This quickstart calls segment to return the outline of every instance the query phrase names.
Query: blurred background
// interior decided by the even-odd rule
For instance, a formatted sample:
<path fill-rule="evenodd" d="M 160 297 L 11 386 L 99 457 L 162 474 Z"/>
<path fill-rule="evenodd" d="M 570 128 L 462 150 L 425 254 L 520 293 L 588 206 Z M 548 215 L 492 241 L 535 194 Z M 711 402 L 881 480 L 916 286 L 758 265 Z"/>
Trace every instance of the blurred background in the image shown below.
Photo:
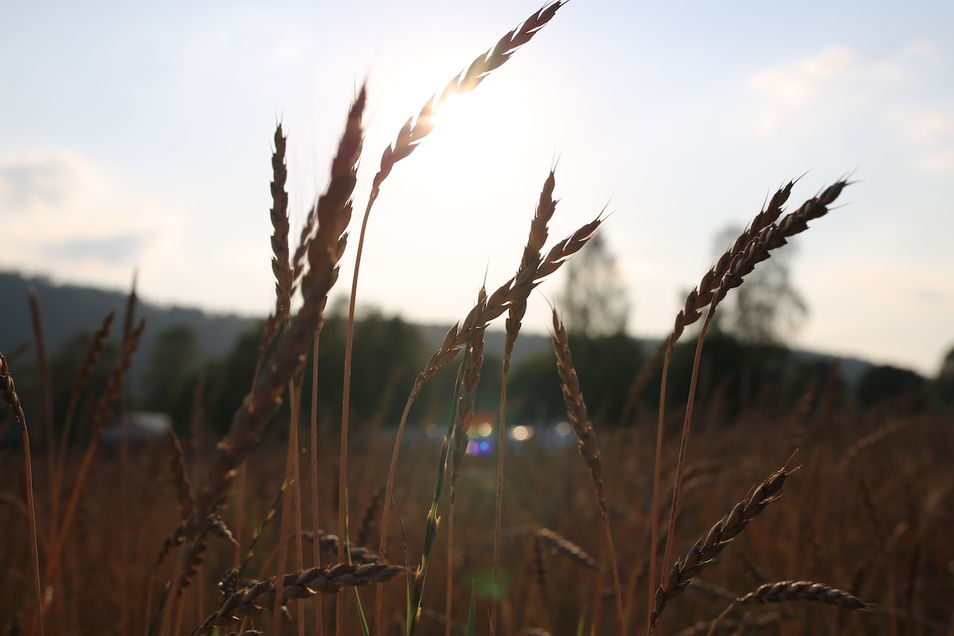
<path fill-rule="evenodd" d="M 386 482 L 394 486 L 390 562 L 417 563 L 434 474 L 448 420 L 470 440 L 451 465 L 462 485 L 456 545 L 452 507 L 445 507 L 420 634 L 460 634 L 473 583 L 480 633 L 487 633 L 489 599 L 500 604 L 501 633 L 615 633 L 614 599 L 624 600 L 634 625 L 652 612 L 654 520 L 679 482 L 684 494 L 672 543 L 676 555 L 796 450 L 803 468 L 774 507 L 677 601 L 665 633 L 702 634 L 727 601 L 767 581 L 808 578 L 849 590 L 875 606 L 855 615 L 823 607 L 738 614 L 722 627 L 820 634 L 954 634 L 954 547 L 943 528 L 953 526 L 954 258 L 950 187 L 954 160 L 954 2 L 572 2 L 474 91 L 451 99 L 437 111 L 435 129 L 386 181 L 369 225 L 359 288 L 351 396 L 350 474 L 339 452 L 347 296 L 357 241 L 352 238 L 321 336 L 316 404 L 305 390 L 300 412 L 283 406 L 260 440 L 230 447 L 244 462 L 210 540 L 172 556 L 197 508 L 190 492 L 231 484 L 216 474 L 217 445 L 267 357 L 262 325 L 275 303 L 269 210 L 274 128 L 286 131 L 292 245 L 325 181 L 351 100 L 365 81 L 369 96 L 352 231 L 356 231 L 381 154 L 434 93 L 540 7 L 537 0 L 357 2 L 0 3 L 0 343 L 25 408 L 35 463 L 19 466 L 20 435 L 11 409 L 0 410 L 0 634 L 22 634 L 45 611 L 48 633 L 154 633 L 159 619 L 199 625 L 231 588 L 287 569 L 284 547 L 295 543 L 295 570 L 323 562 L 309 552 L 355 530 L 352 547 L 383 546 Z M 385 477 L 398 420 L 415 377 L 452 324 L 470 311 L 482 281 L 495 290 L 517 270 L 543 182 L 555 168 L 557 205 L 549 245 L 603 213 L 607 218 L 595 238 L 532 296 L 508 377 L 502 377 L 503 320 L 488 331 L 475 412 L 457 420 L 454 364 L 427 382 L 412 412 L 395 478 Z M 658 405 L 661 371 L 650 362 L 692 287 L 780 186 L 797 178 L 789 210 L 843 177 L 852 181 L 830 213 L 760 266 L 719 308 L 701 358 L 691 453 L 675 467 L 698 323 L 687 331 L 671 357 L 668 404 Z M 601 451 L 608 505 L 599 512 L 586 464 L 579 459 L 554 363 L 548 302 L 558 307 Z M 364 587 L 339 614 L 331 598 L 296 605 L 300 634 L 304 616 L 358 634 L 358 600 L 370 609 L 374 593 L 399 626 L 407 603 L 401 583 Z M 625 580 L 625 600 L 594 565 L 608 553 L 598 524 L 611 518 Z M 497 442 L 507 447 L 499 579 L 489 574 L 494 558 Z M 148 324 L 124 385 L 122 346 L 141 316 Z M 294 434 L 316 413 L 307 454 Z M 94 336 L 111 310 L 116 316 L 109 339 Z M 501 384 L 507 382 L 506 426 L 498 419 Z M 314 370 L 308 364 L 298 387 L 310 387 Z M 665 452 L 655 456 L 657 415 Z M 353 524 L 334 524 L 341 503 Z"/>
<path fill-rule="evenodd" d="M 954 75 L 954 7 L 948 2 L 894 3 L 639 3 L 593 1 L 570 3 L 536 39 L 477 89 L 442 108 L 435 132 L 389 181 L 370 223 L 359 301 L 370 329 L 398 329 L 415 361 L 433 348 L 446 326 L 463 316 L 484 276 L 492 286 L 507 279 L 518 261 L 540 187 L 549 169 L 556 164 L 558 207 L 550 237 L 559 238 L 605 209 L 611 213 L 598 242 L 587 249 L 588 266 L 563 271 L 531 301 L 519 362 L 529 364 L 550 347 L 545 340 L 549 298 L 565 313 L 572 332 L 599 347 L 632 353 L 611 393 L 618 393 L 668 328 L 686 293 L 779 184 L 799 176 L 791 207 L 841 176 L 856 179 L 832 214 L 819 221 L 725 309 L 719 331 L 736 346 L 770 346 L 794 352 L 800 362 L 844 358 L 839 371 L 852 384 L 877 365 L 903 369 L 925 381 L 938 377 L 954 339 L 954 252 L 949 245 L 954 227 L 947 190 L 954 165 L 954 85 L 942 79 Z M 81 334 L 93 331 L 108 308 L 120 306 L 134 273 L 152 319 L 137 367 L 143 403 L 169 404 L 174 388 L 159 389 L 147 368 L 176 346 L 175 363 L 206 375 L 239 351 L 273 303 L 268 221 L 271 135 L 279 120 L 289 135 L 288 165 L 293 237 L 324 180 L 355 87 L 368 80 L 368 130 L 356 204 L 362 210 L 379 154 L 433 93 L 538 6 L 534 3 L 409 1 L 400 3 L 168 3 L 147 9 L 122 3 L 20 3 L 5 6 L 0 27 L 0 71 L 6 82 L 0 120 L 0 298 L 0 348 L 10 352 L 31 339 L 25 289 L 33 283 L 45 312 L 50 349 L 64 360 L 82 355 Z M 388 380 L 385 369 L 369 381 L 369 392 Z M 616 337 L 631 349 L 600 343 Z"/>

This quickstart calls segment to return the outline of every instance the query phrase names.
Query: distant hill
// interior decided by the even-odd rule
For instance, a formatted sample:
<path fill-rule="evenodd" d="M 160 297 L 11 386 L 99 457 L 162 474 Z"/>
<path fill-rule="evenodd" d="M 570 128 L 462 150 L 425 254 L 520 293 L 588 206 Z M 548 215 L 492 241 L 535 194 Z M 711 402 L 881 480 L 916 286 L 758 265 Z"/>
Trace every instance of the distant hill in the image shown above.
<path fill-rule="evenodd" d="M 43 315 L 45 334 L 51 352 L 55 352 L 68 338 L 78 332 L 95 330 L 109 311 L 116 308 L 121 322 L 127 296 L 124 292 L 67 284 L 56 284 L 44 278 L 32 278 L 11 272 L 0 272 L 0 350 L 9 351 L 23 343 L 32 342 L 32 331 L 27 300 L 27 287 L 32 284 L 36 288 Z M 207 357 L 222 356 L 229 351 L 239 334 L 255 326 L 257 318 L 232 314 L 209 313 L 195 308 L 154 304 L 147 301 L 139 305 L 139 315 L 148 317 L 148 324 L 141 350 L 148 351 L 157 334 L 169 327 L 180 324 L 188 326 L 195 334 L 203 355 Z M 853 385 L 872 364 L 862 359 L 836 356 L 818 352 L 799 350 L 798 354 L 808 359 L 839 360 L 842 378 Z M 514 365 L 551 348 L 550 338 L 546 335 L 523 331 L 517 342 L 513 357 Z M 449 325 L 424 324 L 419 325 L 427 350 L 435 350 L 441 343 Z M 486 352 L 490 355 L 502 358 L 504 339 L 503 329 L 492 329 L 487 332 Z M 659 343 L 659 339 L 639 339 L 647 356 Z"/>
<path fill-rule="evenodd" d="M 841 378 L 847 385 L 855 385 L 867 369 L 874 366 L 871 362 L 854 357 L 848 357 L 807 350 L 795 350 L 795 355 L 807 361 L 825 362 L 838 361 Z M 513 365 L 518 365 L 522 361 L 552 348 L 550 336 L 522 331 L 517 341 L 513 356 Z M 429 350 L 436 350 L 440 345 L 450 325 L 437 325 L 429 324 L 420 326 L 426 344 Z M 487 354 L 502 358 L 505 332 L 501 329 L 496 330 L 490 329 L 486 332 L 486 341 L 485 350 Z M 647 358 L 662 341 L 657 338 L 636 338 Z"/>
<path fill-rule="evenodd" d="M 127 293 L 69 284 L 56 284 L 45 278 L 29 278 L 13 272 L 0 272 L 0 350 L 9 351 L 23 343 L 32 343 L 33 338 L 27 294 L 28 285 L 34 285 L 42 312 L 44 330 L 49 349 L 53 354 L 72 336 L 78 332 L 94 332 L 110 310 L 117 310 L 117 321 L 114 327 L 114 335 L 121 329 L 127 298 Z M 214 314 L 192 308 L 159 305 L 145 301 L 137 307 L 138 317 L 147 317 L 148 323 L 140 351 L 148 351 L 157 334 L 174 325 L 186 325 L 193 331 L 204 356 L 223 356 L 232 346 L 237 336 L 255 325 L 255 319 L 233 314 Z"/>
<path fill-rule="evenodd" d="M 552 349 L 551 341 L 548 335 L 535 334 L 531 332 L 521 331 L 512 356 L 512 363 L 517 366 L 524 360 L 535 356 L 541 352 Z M 436 350 L 441 344 L 447 332 L 451 325 L 424 324 L 419 326 L 425 345 L 429 352 Z M 505 332 L 501 329 L 491 329 L 486 330 L 485 343 L 485 354 L 502 359 L 503 355 Z"/>

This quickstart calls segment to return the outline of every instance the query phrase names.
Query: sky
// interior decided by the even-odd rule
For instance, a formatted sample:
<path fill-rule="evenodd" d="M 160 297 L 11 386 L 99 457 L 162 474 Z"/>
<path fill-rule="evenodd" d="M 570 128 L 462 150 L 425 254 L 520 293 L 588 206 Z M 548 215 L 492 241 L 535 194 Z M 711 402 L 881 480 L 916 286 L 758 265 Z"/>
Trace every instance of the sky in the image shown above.
<path fill-rule="evenodd" d="M 422 322 L 451 322 L 465 316 L 485 275 L 493 287 L 509 278 L 517 266 L 541 185 L 555 164 L 559 204 L 549 234 L 554 241 L 608 209 L 603 235 L 617 258 L 633 308 L 628 331 L 637 336 L 660 337 L 669 329 L 683 298 L 712 263 L 714 237 L 727 225 L 745 226 L 779 184 L 802 175 L 790 201 L 794 206 L 845 174 L 855 179 L 832 212 L 799 238 L 791 274 L 810 311 L 793 345 L 910 367 L 932 376 L 954 340 L 954 218 L 949 187 L 954 167 L 954 2 L 648 2 L 573 0 L 526 46 L 475 90 L 441 111 L 436 130 L 389 176 L 369 222 L 358 301 Z M 366 78 L 369 92 L 366 138 L 355 207 L 362 211 L 380 154 L 432 94 L 540 6 L 535 0 L 314 2 L 6 2 L 0 8 L 0 267 L 62 280 L 124 289 L 137 268 L 141 295 L 150 300 L 263 316 L 273 304 L 268 220 L 271 140 L 277 121 L 287 130 L 290 207 L 294 237 L 315 194 L 321 193 L 350 100 Z M 525 326 L 543 332 L 549 319 L 545 297 L 558 297 L 562 280 L 556 275 L 531 302 Z M 352 252 L 345 258 L 339 294 L 350 280 Z"/>

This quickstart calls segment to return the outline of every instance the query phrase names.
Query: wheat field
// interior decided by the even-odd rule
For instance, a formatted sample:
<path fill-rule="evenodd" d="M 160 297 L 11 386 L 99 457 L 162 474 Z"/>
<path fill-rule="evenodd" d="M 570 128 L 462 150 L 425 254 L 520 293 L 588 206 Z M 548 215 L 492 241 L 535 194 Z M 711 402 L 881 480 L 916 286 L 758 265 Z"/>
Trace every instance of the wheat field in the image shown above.
<path fill-rule="evenodd" d="M 573 444 L 507 441 L 510 362 L 529 303 L 546 302 L 535 290 L 574 258 L 612 218 L 559 207 L 558 170 L 549 170 L 534 208 L 526 210 L 527 240 L 509 280 L 485 282 L 402 394 L 403 414 L 393 427 L 376 428 L 352 415 L 351 378 L 362 251 L 378 198 L 436 126 L 435 114 L 446 100 L 475 90 L 560 14 L 560 0 L 540 9 L 471 62 L 408 120 L 381 154 L 364 146 L 365 108 L 374 100 L 372 88 L 360 86 L 347 108 L 326 182 L 297 238 L 290 232 L 286 130 L 279 123 L 272 138 L 270 223 L 275 302 L 260 332 L 255 369 L 219 440 L 197 389 L 188 430 L 146 443 L 105 444 L 102 433 L 124 409 L 124 384 L 149 319 L 138 315 L 135 288 L 127 305 L 105 318 L 73 380 L 67 413 L 23 412 L 16 382 L 21 355 L 0 355 L 0 387 L 21 441 L 0 454 L 0 628 L 3 634 L 340 634 L 679 634 L 954 634 L 953 439 L 950 417 L 898 401 L 863 410 L 844 397 L 836 382 L 810 384 L 794 407 L 755 395 L 729 417 L 718 392 L 699 393 L 700 375 L 717 384 L 719 369 L 705 369 L 706 339 L 720 304 L 782 246 L 837 210 L 845 192 L 864 187 L 839 176 L 800 200 L 802 181 L 785 181 L 708 271 L 695 280 L 665 339 L 632 382 L 622 427 L 589 410 L 561 313 L 553 308 L 551 334 L 556 368 Z M 331 290 L 349 291 L 340 416 L 318 409 L 318 360 Z M 452 380 L 440 437 L 419 436 L 415 408 L 426 386 L 441 373 Z M 491 455 L 468 453 L 480 409 L 478 387 L 490 377 L 500 394 Z M 119 356 L 102 386 L 89 382 L 108 337 L 120 342 Z M 32 302 L 43 395 L 53 400 L 43 361 L 42 307 Z M 670 379 L 677 342 L 690 342 L 690 376 Z M 504 328 L 503 359 L 484 356 L 486 331 Z M 369 193 L 356 189 L 359 161 L 377 167 Z M 555 214 L 575 219 L 576 231 L 552 237 L 549 225 Z M 357 255 L 351 276 L 340 276 L 345 253 Z"/>

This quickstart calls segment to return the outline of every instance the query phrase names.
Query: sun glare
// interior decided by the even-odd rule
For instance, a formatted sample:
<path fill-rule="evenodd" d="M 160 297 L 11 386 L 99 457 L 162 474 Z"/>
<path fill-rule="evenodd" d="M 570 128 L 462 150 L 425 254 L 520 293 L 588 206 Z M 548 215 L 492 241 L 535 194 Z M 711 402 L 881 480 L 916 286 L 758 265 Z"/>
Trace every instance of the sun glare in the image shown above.
<path fill-rule="evenodd" d="M 441 104 L 437 108 L 431 118 L 436 130 L 444 130 L 451 129 L 465 122 L 468 116 L 468 98 L 472 95 L 462 95 L 452 94 Z"/>
<path fill-rule="evenodd" d="M 481 90 L 451 96 L 437 107 L 432 117 L 433 130 L 428 140 L 427 156 L 417 158 L 417 168 L 435 177 L 479 173 L 480 169 L 500 164 L 500 140 L 507 140 L 508 155 L 512 158 L 535 147 L 537 140 L 534 132 L 538 127 L 540 113 L 534 111 L 532 105 L 535 101 L 528 92 L 528 88 L 502 81 L 481 85 Z"/>

